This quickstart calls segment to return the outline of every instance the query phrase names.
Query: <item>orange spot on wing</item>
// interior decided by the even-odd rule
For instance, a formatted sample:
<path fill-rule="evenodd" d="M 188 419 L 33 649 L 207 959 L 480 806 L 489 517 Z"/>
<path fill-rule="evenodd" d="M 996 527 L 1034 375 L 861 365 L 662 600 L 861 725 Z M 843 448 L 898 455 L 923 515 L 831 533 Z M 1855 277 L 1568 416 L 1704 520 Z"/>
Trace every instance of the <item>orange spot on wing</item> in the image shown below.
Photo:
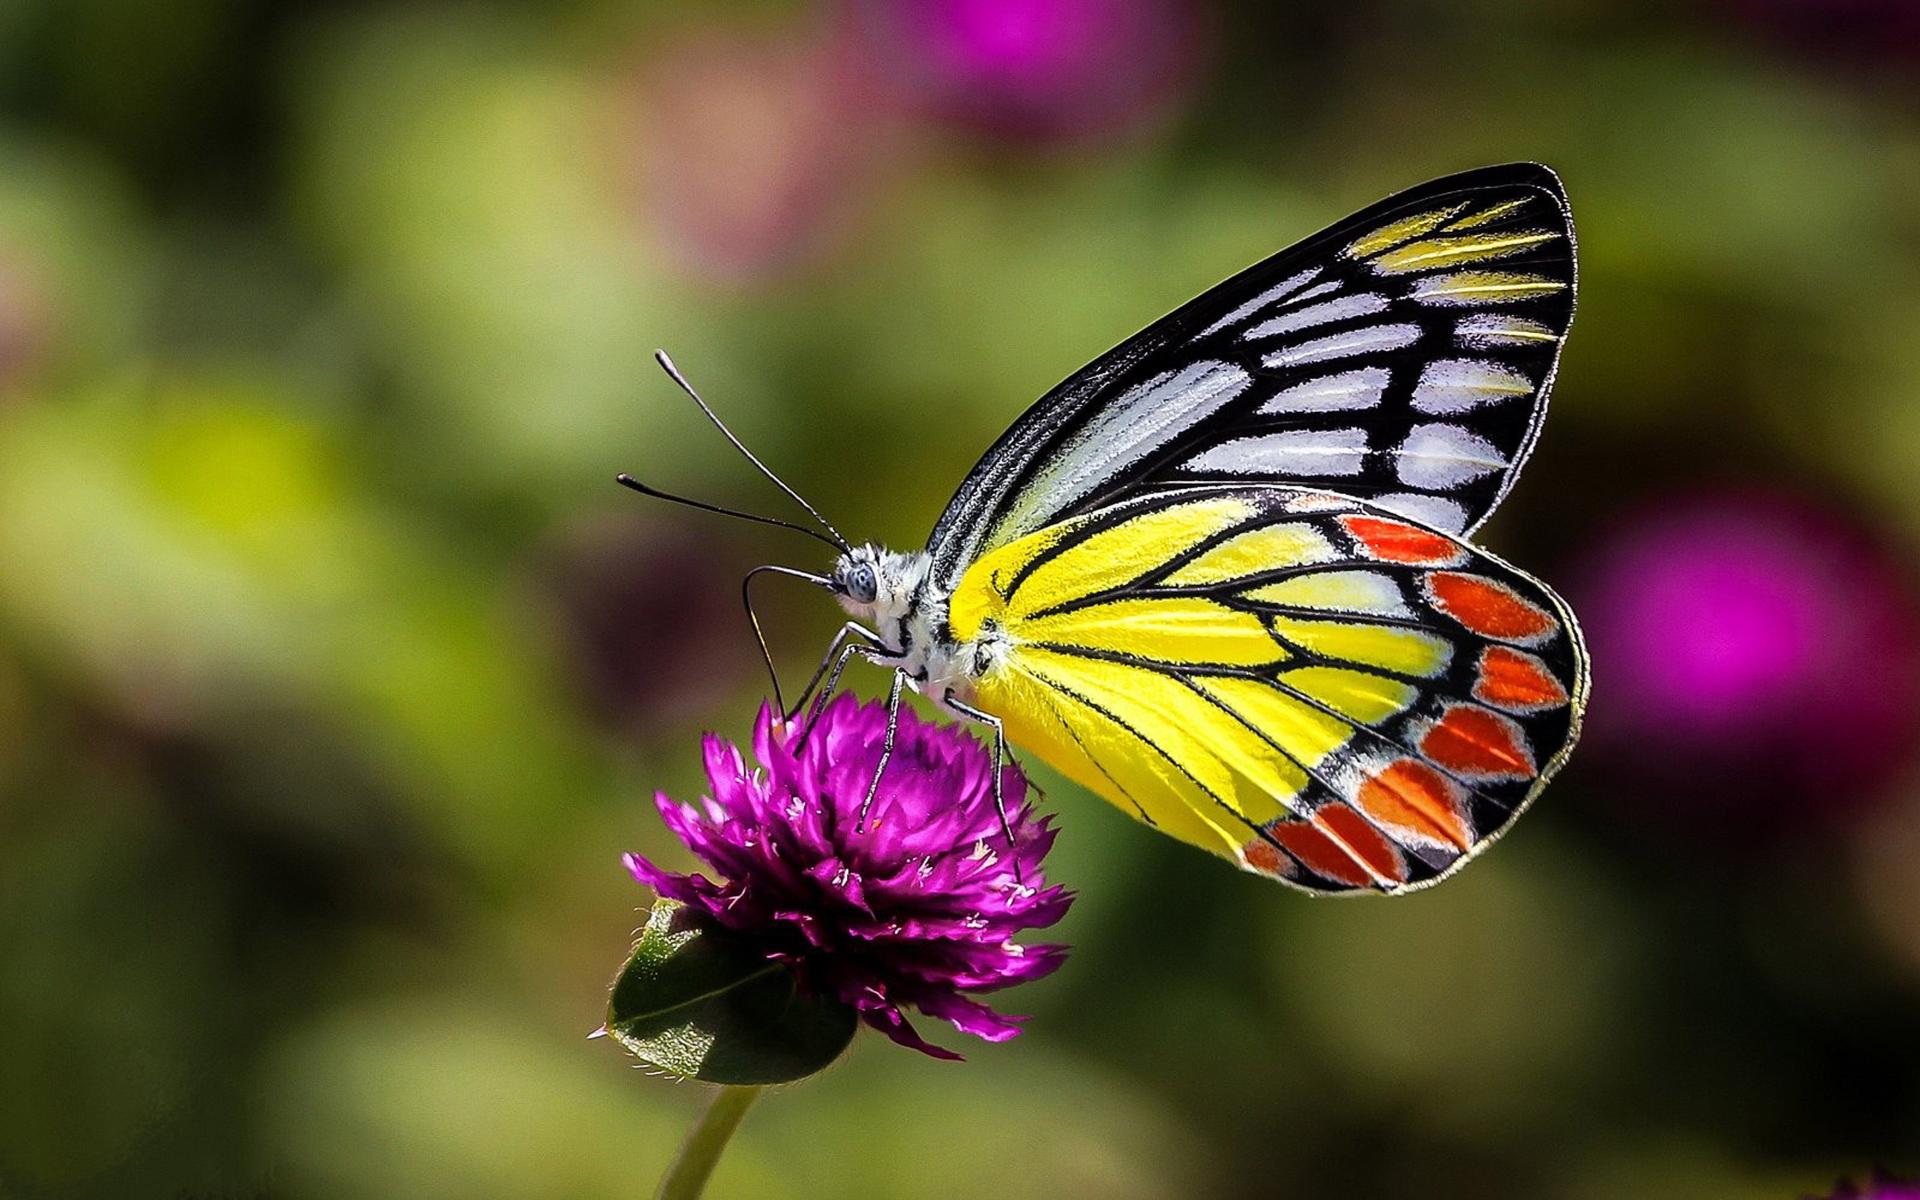
<path fill-rule="evenodd" d="M 1323 877 L 1354 887 L 1368 887 L 1374 880 L 1357 860 L 1317 826 L 1302 821 L 1282 821 L 1269 826 L 1267 832 L 1290 854 L 1304 866 Z"/>
<path fill-rule="evenodd" d="M 1565 687 L 1551 675 L 1537 657 L 1503 646 L 1490 646 L 1482 654 L 1473 693 L 1475 699 L 1510 711 L 1529 712 L 1558 707 L 1567 703 L 1569 698 Z"/>
<path fill-rule="evenodd" d="M 1524 640 L 1541 636 L 1554 628 L 1555 622 L 1551 615 L 1503 583 L 1486 577 L 1450 572 L 1437 572 L 1428 579 L 1428 587 L 1437 607 L 1475 633 L 1504 640 Z"/>
<path fill-rule="evenodd" d="M 1308 820 L 1281 820 L 1267 827 L 1267 832 L 1301 864 L 1322 877 L 1356 888 L 1402 882 L 1408 877 L 1405 862 L 1392 842 L 1347 804 L 1336 802 L 1322 806 Z M 1251 846 L 1247 857 L 1252 860 Z"/>
<path fill-rule="evenodd" d="M 1407 873 L 1404 861 L 1391 841 L 1356 811 L 1345 804 L 1336 802 L 1324 805 L 1313 814 L 1313 821 L 1358 859 L 1378 878 L 1395 882 L 1404 882 Z"/>
<path fill-rule="evenodd" d="M 1456 544 L 1442 536 L 1400 521 L 1375 516 L 1355 514 L 1338 518 L 1348 533 L 1375 559 L 1396 563 L 1435 566 L 1453 563 L 1460 559 L 1462 552 Z"/>
<path fill-rule="evenodd" d="M 1477 706 L 1460 704 L 1449 707 L 1443 716 L 1429 728 L 1421 739 L 1420 750 L 1428 759 L 1457 774 L 1494 779 L 1530 779 L 1538 773 L 1521 728 L 1508 717 Z"/>
<path fill-rule="evenodd" d="M 1462 812 L 1460 787 L 1426 763 L 1401 758 L 1362 782 L 1356 799 L 1359 807 L 1378 822 L 1408 830 L 1429 841 L 1450 845 L 1463 852 L 1470 848 L 1474 839 Z"/>
<path fill-rule="evenodd" d="M 1289 864 L 1278 849 L 1270 843 L 1262 839 L 1256 839 L 1245 846 L 1242 851 L 1245 862 L 1256 870 L 1270 875 L 1281 876 L 1286 875 Z"/>

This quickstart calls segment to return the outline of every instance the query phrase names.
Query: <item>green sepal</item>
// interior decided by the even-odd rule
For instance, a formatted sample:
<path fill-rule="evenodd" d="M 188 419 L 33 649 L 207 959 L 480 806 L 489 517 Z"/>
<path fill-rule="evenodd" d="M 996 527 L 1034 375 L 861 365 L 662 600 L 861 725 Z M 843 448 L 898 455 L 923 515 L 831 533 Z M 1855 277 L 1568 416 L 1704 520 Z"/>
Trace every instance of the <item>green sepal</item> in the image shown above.
<path fill-rule="evenodd" d="M 782 1083 L 802 1078 L 827 1066 L 847 1048 L 858 1022 L 856 1010 L 836 1000 L 800 993 L 793 971 L 784 964 L 770 961 L 734 933 L 692 922 L 680 903 L 663 899 L 655 903 L 643 932 L 611 990 L 606 1031 L 643 1062 L 675 1076 L 729 1085 Z"/>

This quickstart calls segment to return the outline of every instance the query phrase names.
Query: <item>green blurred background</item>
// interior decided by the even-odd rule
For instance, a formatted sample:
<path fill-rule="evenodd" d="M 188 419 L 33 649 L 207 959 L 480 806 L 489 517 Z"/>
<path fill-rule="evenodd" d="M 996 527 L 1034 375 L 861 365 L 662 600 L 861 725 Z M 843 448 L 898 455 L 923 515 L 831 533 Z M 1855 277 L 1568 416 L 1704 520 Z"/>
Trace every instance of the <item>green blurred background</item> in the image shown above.
<path fill-rule="evenodd" d="M 811 542 L 649 503 L 613 486 L 615 471 L 762 511 L 779 505 L 647 361 L 663 345 L 758 450 L 851 534 L 916 546 L 968 464 L 1034 395 L 1155 316 L 1256 258 L 1396 188 L 1483 163 L 1533 157 L 1563 173 L 1581 235 L 1581 304 L 1540 454 L 1485 539 L 1563 587 L 1594 628 L 1594 735 L 1509 843 L 1447 887 L 1399 902 L 1314 903 L 1155 836 L 1063 783 L 1053 876 L 1078 888 L 1066 968 L 1003 1002 L 1035 1016 L 1025 1036 L 945 1066 L 865 1036 L 832 1071 L 762 1102 L 715 1182 L 722 1197 L 1793 1197 L 1875 1164 L 1920 1171 L 1920 786 L 1913 767 L 1920 428 L 1920 18 L 1907 0 L 1177 3 L 1173 0 L 861 0 L 857 3 L 276 3 L 271 0 L 7 0 L 0 4 L 0 1197 L 601 1197 L 646 1195 L 702 1097 L 585 1040 L 647 898 L 618 865 L 626 848 L 684 864 L 652 810 L 653 789 L 697 795 L 697 732 L 744 735 L 763 687 L 735 591 L 751 563 L 823 566 Z M 783 668 L 801 671 L 836 619 L 804 590 L 767 610 Z"/>

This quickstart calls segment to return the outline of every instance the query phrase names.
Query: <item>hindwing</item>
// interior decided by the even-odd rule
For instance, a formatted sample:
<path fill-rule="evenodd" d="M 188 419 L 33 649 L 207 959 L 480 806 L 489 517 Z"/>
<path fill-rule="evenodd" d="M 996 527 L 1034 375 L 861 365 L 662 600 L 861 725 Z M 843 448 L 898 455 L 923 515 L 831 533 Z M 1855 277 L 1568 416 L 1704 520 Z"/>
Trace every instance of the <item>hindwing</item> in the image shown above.
<path fill-rule="evenodd" d="M 976 681 L 974 703 L 1005 720 L 1007 736 L 1139 819 L 1242 865 L 1314 892 L 1407 890 L 1439 880 L 1501 834 L 1562 762 L 1576 737 L 1588 682 L 1587 656 L 1571 612 L 1546 586 L 1454 536 L 1362 499 L 1298 488 L 1209 486 L 1146 494 L 1061 521 L 999 547 L 969 567 L 950 599 L 950 631 L 989 664 Z"/>

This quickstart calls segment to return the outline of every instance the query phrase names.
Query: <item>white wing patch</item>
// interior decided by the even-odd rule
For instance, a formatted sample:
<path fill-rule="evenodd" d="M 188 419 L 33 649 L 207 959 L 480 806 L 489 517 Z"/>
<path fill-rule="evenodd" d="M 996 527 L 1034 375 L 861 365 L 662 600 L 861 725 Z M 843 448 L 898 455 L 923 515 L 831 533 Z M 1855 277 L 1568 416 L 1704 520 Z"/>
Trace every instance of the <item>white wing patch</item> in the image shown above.
<path fill-rule="evenodd" d="M 1552 343 L 1558 339 L 1556 333 L 1545 324 L 1531 319 L 1502 313 L 1489 312 L 1470 314 L 1459 319 L 1455 326 L 1455 341 L 1465 349 L 1487 350 Z"/>
<path fill-rule="evenodd" d="M 1488 439 L 1459 426 L 1435 423 L 1415 426 L 1395 452 L 1397 473 L 1402 481 L 1412 487 L 1436 491 L 1458 486 L 1505 467 L 1506 461 Z"/>
<path fill-rule="evenodd" d="M 1249 339 L 1260 339 L 1337 321 L 1356 318 L 1385 311 L 1389 305 L 1388 297 L 1377 293 L 1358 293 L 1284 311 L 1279 315 L 1251 327 L 1243 335 Z"/>
<path fill-rule="evenodd" d="M 1308 413 L 1370 409 L 1379 403 L 1392 377 L 1391 371 L 1383 367 L 1369 367 L 1321 377 L 1285 388 L 1262 403 L 1257 411 L 1262 414 Z"/>
<path fill-rule="evenodd" d="M 1338 291 L 1342 285 L 1341 280 L 1333 279 L 1321 282 L 1288 298 L 1282 303 L 1281 307 L 1291 306 L 1320 298 Z"/>
<path fill-rule="evenodd" d="M 1467 523 L 1466 510 L 1462 504 L 1446 497 L 1416 492 L 1395 492 L 1376 496 L 1375 504 L 1438 529 L 1453 530 L 1464 528 Z"/>
<path fill-rule="evenodd" d="M 1286 607 L 1318 608 L 1392 617 L 1407 618 L 1413 615 L 1397 582 L 1389 575 L 1367 570 L 1341 570 L 1290 577 L 1241 592 L 1244 598 L 1260 603 Z"/>
<path fill-rule="evenodd" d="M 1222 361 L 1201 361 L 1176 372 L 1166 372 L 1131 388 L 1087 423 L 1023 489 L 996 528 L 1000 530 L 1037 527 L 1061 511 L 1103 487 L 1245 391 L 1252 381 L 1244 368 Z"/>
<path fill-rule="evenodd" d="M 1409 346 L 1420 338 L 1420 326 L 1409 323 L 1391 323 L 1367 326 L 1298 343 L 1266 355 L 1262 361 L 1269 367 L 1290 367 Z"/>
<path fill-rule="evenodd" d="M 1319 267 L 1313 267 L 1296 274 L 1238 306 L 1202 331 L 1201 336 L 1209 335 L 1236 324 L 1290 296 L 1318 276 L 1323 269 Z"/>
<path fill-rule="evenodd" d="M 1188 460 L 1189 471 L 1243 475 L 1285 475 L 1302 478 L 1357 475 L 1363 469 L 1368 448 L 1366 430 L 1357 427 L 1331 430 L 1287 430 L 1223 442 Z"/>
<path fill-rule="evenodd" d="M 1410 403 L 1416 411 L 1432 414 L 1461 413 L 1491 402 L 1531 396 L 1535 389 L 1533 382 L 1520 372 L 1489 360 L 1467 359 L 1442 359 L 1429 364 L 1423 369 Z"/>

